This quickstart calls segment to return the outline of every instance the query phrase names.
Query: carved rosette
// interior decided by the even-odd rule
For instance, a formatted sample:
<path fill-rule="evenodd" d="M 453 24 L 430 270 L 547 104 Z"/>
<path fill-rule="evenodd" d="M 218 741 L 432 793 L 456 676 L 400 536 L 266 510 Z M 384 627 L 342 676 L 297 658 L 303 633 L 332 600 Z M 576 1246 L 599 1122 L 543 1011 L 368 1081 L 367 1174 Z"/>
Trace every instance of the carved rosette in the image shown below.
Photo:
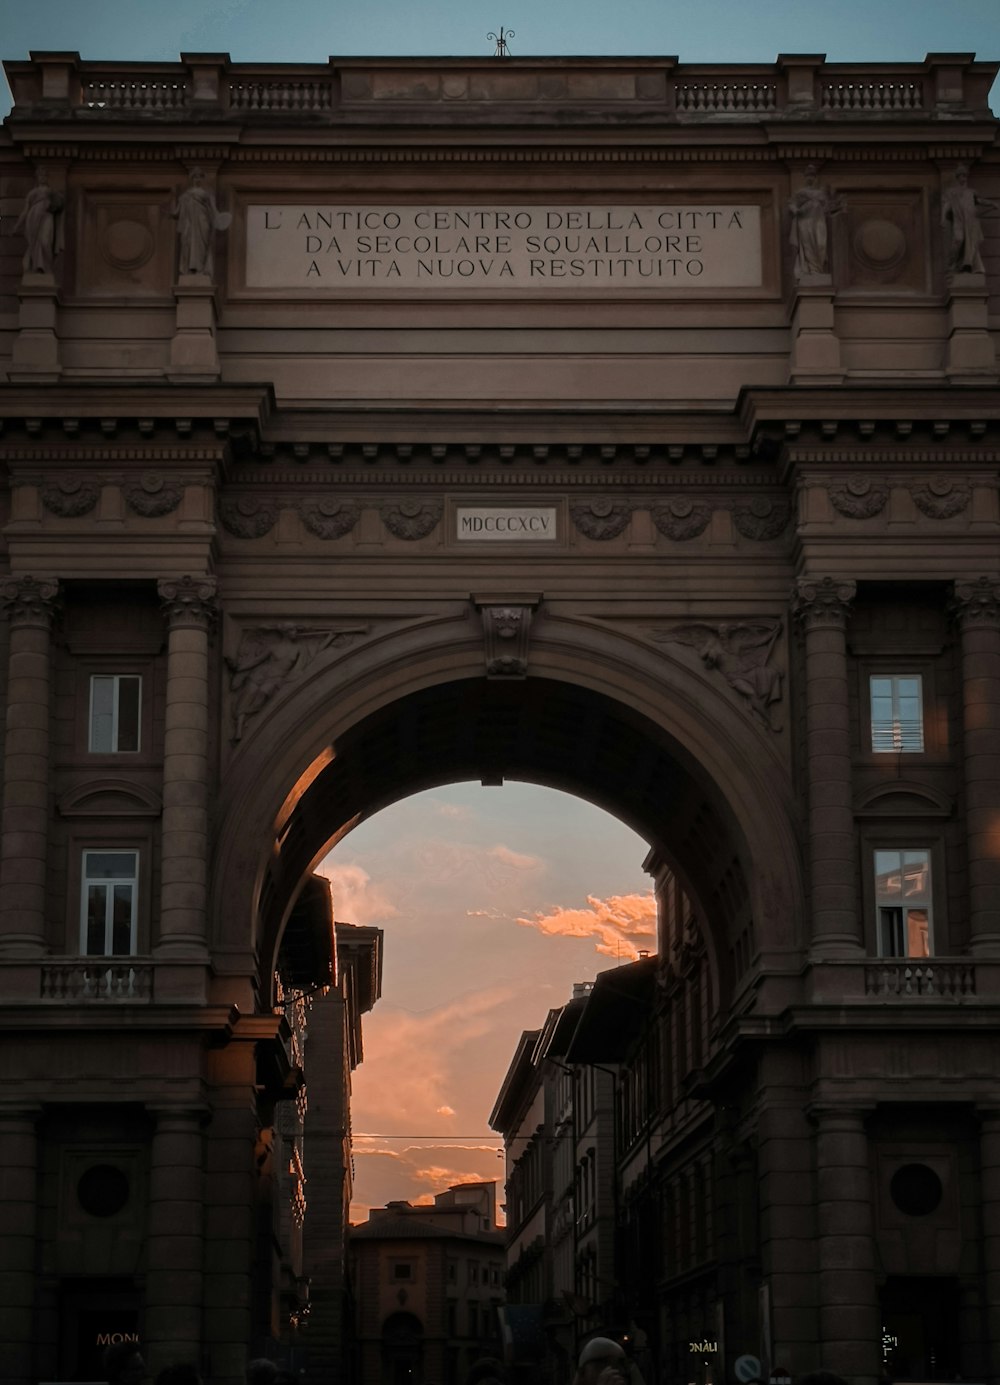
<path fill-rule="evenodd" d="M 47 510 L 62 517 L 79 517 L 95 509 L 101 490 L 95 481 L 75 475 L 66 475 L 45 483 L 41 488 L 41 500 Z"/>
<path fill-rule="evenodd" d="M 712 511 L 710 506 L 697 503 L 686 497 L 677 496 L 662 504 L 652 506 L 651 513 L 653 522 L 659 532 L 676 541 L 685 541 L 700 535 L 709 524 Z"/>
<path fill-rule="evenodd" d="M 845 579 L 800 577 L 796 581 L 792 597 L 792 614 L 802 629 L 807 630 L 822 627 L 845 628 L 851 604 L 856 594 L 856 582 Z"/>
<path fill-rule="evenodd" d="M 270 532 L 277 520 L 278 506 L 274 501 L 247 496 L 234 500 L 220 500 L 218 509 L 219 519 L 224 528 L 235 537 L 251 539 L 261 537 Z"/>
<path fill-rule="evenodd" d="M 177 509 L 181 502 L 182 492 L 179 486 L 167 483 L 163 477 L 153 472 L 148 472 L 137 478 L 129 478 L 122 484 L 122 491 L 128 508 L 134 513 L 144 517 L 159 517 L 172 512 Z"/>
<path fill-rule="evenodd" d="M 885 508 L 889 497 L 889 487 L 881 482 L 874 482 L 868 477 L 858 475 L 849 477 L 845 482 L 831 485 L 828 493 L 833 507 L 841 514 L 851 518 L 864 519 L 876 516 Z"/>
<path fill-rule="evenodd" d="M 0 603 L 12 625 L 51 626 L 59 608 L 59 582 L 55 577 L 11 576 L 0 581 Z"/>
<path fill-rule="evenodd" d="M 577 502 L 569 504 L 570 514 L 576 528 L 587 537 L 596 540 L 609 540 L 618 537 L 626 528 L 629 522 L 633 507 L 632 503 L 627 501 L 616 501 L 606 498 L 597 498 L 589 502 Z"/>
<path fill-rule="evenodd" d="M 971 490 L 967 484 L 956 482 L 947 477 L 937 476 L 924 483 L 911 487 L 910 491 L 915 503 L 922 513 L 933 519 L 943 519 L 951 517 L 963 511 L 969 504 L 971 497 Z"/>
<path fill-rule="evenodd" d="M 391 534 L 402 540 L 413 541 L 421 539 L 429 535 L 441 520 L 444 508 L 443 501 L 422 502 L 411 500 L 387 503 L 381 506 L 381 513 L 384 524 Z"/>
<path fill-rule="evenodd" d="M 170 626 L 193 626 L 210 632 L 218 616 L 217 583 L 215 578 L 206 576 L 195 578 L 186 575 L 179 578 L 162 579 L 156 584 L 163 611 Z"/>
<path fill-rule="evenodd" d="M 733 505 L 733 520 L 735 528 L 743 537 L 756 541 L 763 541 L 777 538 L 787 527 L 790 517 L 790 507 L 786 502 L 763 496 L 756 496 L 746 505 L 737 504 Z"/>
<path fill-rule="evenodd" d="M 524 602 L 476 601 L 483 625 L 486 674 L 488 679 L 523 679 L 527 676 L 529 637 L 534 605 Z"/>
<path fill-rule="evenodd" d="M 325 497 L 318 500 L 301 500 L 297 507 L 305 527 L 314 535 L 325 540 L 340 538 L 350 532 L 356 525 L 360 516 L 360 506 L 355 502 L 344 502 Z"/>
<path fill-rule="evenodd" d="M 950 608 L 952 615 L 961 626 L 971 625 L 1000 628 L 1000 578 L 983 575 L 975 581 L 956 581 Z"/>

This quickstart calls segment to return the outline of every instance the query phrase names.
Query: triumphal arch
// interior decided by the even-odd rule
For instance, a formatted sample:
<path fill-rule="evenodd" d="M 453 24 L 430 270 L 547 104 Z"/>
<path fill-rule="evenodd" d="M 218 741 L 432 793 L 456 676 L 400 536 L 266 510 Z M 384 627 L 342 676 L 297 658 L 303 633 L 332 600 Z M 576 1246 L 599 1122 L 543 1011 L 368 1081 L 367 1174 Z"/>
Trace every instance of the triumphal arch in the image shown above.
<path fill-rule="evenodd" d="M 293 977 L 302 988 L 329 981 L 329 954 L 300 909 L 312 866 L 359 820 L 411 791 L 460 778 L 533 780 L 586 796 L 634 826 L 651 843 L 660 893 L 690 904 L 661 923 L 658 1004 L 675 1007 L 677 1103 L 643 1137 L 663 1184 L 695 1146 L 708 1176 L 665 1222 L 655 1280 L 658 1381 L 684 1380 L 668 1325 L 694 1278 L 726 1377 L 741 1353 L 796 1373 L 821 1365 L 861 1383 L 881 1374 L 885 1313 L 937 1332 L 930 1368 L 1000 1380 L 1000 388 L 1000 145 L 987 97 L 997 66 L 960 53 L 871 68 L 788 54 L 772 65 L 699 67 L 672 59 L 355 59 L 279 67 L 196 53 L 157 67 L 45 52 L 6 64 L 15 104 L 0 136 L 0 437 L 5 725 L 0 852 L 4 1366 L 12 1383 L 73 1378 L 86 1332 L 140 1331 L 149 1362 L 200 1357 L 213 1383 L 237 1385 L 248 1353 L 289 1331 L 279 1262 L 311 1216 L 299 1166 L 294 1215 L 261 1228 L 262 1131 L 301 1093 L 275 968 L 299 910 Z"/>

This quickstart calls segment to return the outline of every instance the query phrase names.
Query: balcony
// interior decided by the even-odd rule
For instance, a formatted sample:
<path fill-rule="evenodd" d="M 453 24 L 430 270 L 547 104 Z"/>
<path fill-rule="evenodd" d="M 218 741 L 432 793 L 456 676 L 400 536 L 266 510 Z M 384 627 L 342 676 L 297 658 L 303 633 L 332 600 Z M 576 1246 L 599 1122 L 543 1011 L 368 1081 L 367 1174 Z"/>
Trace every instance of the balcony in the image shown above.
<path fill-rule="evenodd" d="M 152 1002 L 154 966 L 146 959 L 116 957 L 46 961 L 40 968 L 40 997 L 43 1002 L 70 1004 L 117 1005 Z"/>
<path fill-rule="evenodd" d="M 970 959 L 916 959 L 900 960 L 882 959 L 865 965 L 864 971 L 865 995 L 877 999 L 892 999 L 913 1000 L 917 999 L 958 1001 L 976 998 L 976 966 Z"/>

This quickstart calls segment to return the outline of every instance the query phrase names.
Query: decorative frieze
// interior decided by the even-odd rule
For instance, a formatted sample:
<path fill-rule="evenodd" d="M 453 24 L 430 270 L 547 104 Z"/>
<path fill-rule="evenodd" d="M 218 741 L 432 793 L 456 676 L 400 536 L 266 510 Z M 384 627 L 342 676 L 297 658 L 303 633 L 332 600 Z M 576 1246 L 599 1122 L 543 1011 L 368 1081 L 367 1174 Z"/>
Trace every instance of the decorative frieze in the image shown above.
<path fill-rule="evenodd" d="M 360 516 L 361 506 L 355 502 L 337 500 L 330 497 L 324 497 L 318 500 L 302 500 L 296 507 L 305 527 L 315 536 L 325 540 L 341 538 L 355 528 Z"/>
<path fill-rule="evenodd" d="M 756 541 L 763 541 L 776 538 L 781 535 L 788 525 L 791 513 L 790 507 L 787 502 L 764 496 L 756 496 L 747 504 L 733 504 L 733 522 L 736 529 L 743 537 Z"/>
<path fill-rule="evenodd" d="M 966 483 L 954 481 L 946 476 L 938 476 L 924 483 L 910 487 L 910 492 L 917 507 L 924 514 L 935 519 L 942 519 L 952 517 L 967 508 L 971 498 L 971 489 Z"/>
<path fill-rule="evenodd" d="M 274 501 L 250 496 L 242 496 L 236 500 L 220 500 L 218 508 L 219 519 L 224 528 L 232 535 L 242 538 L 259 538 L 269 533 L 277 521 L 279 506 Z"/>
<path fill-rule="evenodd" d="M 384 525 L 394 537 L 408 541 L 416 541 L 429 535 L 440 522 L 444 511 L 443 501 L 438 500 L 423 502 L 415 500 L 406 500 L 383 504 L 380 508 Z"/>
<path fill-rule="evenodd" d="M 144 517 L 160 517 L 176 510 L 180 504 L 182 497 L 182 490 L 179 485 L 165 480 L 163 476 L 155 472 L 146 472 L 140 477 L 126 479 L 122 485 L 122 491 L 128 508 L 134 513 Z"/>
<path fill-rule="evenodd" d="M 64 517 L 77 517 L 88 513 L 94 509 L 99 498 L 100 490 L 98 483 L 93 479 L 70 474 L 56 478 L 42 485 L 40 491 L 42 503 L 51 513 Z"/>
<path fill-rule="evenodd" d="M 628 525 L 634 505 L 631 501 L 613 500 L 606 497 L 598 497 L 589 502 L 571 503 L 569 508 L 571 517 L 576 528 L 587 537 L 596 540 L 608 540 L 618 537 Z"/>
<path fill-rule="evenodd" d="M 852 475 L 845 482 L 831 485 L 828 490 L 829 498 L 834 508 L 844 516 L 859 519 L 871 518 L 882 512 L 888 502 L 890 490 L 888 485 L 882 482 L 877 482 L 864 475 Z"/>
<path fill-rule="evenodd" d="M 698 503 L 685 496 L 678 496 L 662 504 L 651 506 L 651 515 L 656 528 L 664 535 L 676 541 L 685 541 L 700 535 L 710 523 L 712 507 L 703 503 Z"/>

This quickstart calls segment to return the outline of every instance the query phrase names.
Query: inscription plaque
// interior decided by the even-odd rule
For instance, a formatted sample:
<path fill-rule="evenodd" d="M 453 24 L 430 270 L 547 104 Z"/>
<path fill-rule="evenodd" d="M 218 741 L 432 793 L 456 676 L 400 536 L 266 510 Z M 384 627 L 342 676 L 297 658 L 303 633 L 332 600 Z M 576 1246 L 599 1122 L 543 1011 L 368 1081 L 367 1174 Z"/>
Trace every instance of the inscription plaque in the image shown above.
<path fill-rule="evenodd" d="M 511 542 L 525 542 L 554 541 L 557 537 L 556 508 L 535 506 L 491 506 L 487 507 L 457 506 L 456 511 L 456 537 L 462 541 Z"/>
<path fill-rule="evenodd" d="M 369 291 L 581 292 L 633 291 L 661 296 L 701 289 L 757 287 L 762 283 L 760 207 L 755 205 L 530 206 L 308 205 L 249 205 L 246 210 L 246 281 L 248 288 L 297 289 L 340 295 Z"/>

